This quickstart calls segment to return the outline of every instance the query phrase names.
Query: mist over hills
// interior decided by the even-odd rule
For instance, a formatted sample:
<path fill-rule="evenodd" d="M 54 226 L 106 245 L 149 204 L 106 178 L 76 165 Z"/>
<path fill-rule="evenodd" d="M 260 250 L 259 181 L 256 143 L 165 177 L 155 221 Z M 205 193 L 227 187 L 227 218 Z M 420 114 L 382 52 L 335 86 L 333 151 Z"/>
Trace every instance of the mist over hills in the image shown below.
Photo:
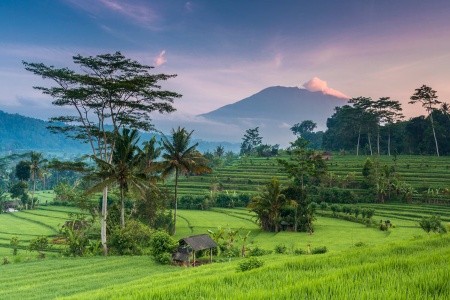
<path fill-rule="evenodd" d="M 291 125 L 307 120 L 312 120 L 318 124 L 318 130 L 326 130 L 326 119 L 333 114 L 335 107 L 345 105 L 346 101 L 340 98 L 320 92 L 312 92 L 306 89 L 291 87 L 274 86 L 265 89 L 253 95 L 205 114 L 188 118 L 181 118 L 176 114 L 165 115 L 159 120 L 154 120 L 156 128 L 169 135 L 171 129 L 180 126 L 184 127 L 188 130 L 195 130 L 194 137 L 199 144 L 199 151 L 212 151 L 220 144 L 227 150 L 238 152 L 242 137 L 247 129 L 259 126 L 261 135 L 264 143 L 273 144 L 279 144 L 283 147 L 287 146 L 295 138 L 290 130 Z M 49 122 L 16 114 L 11 114 L 0 111 L 0 152 L 17 151 L 28 151 L 32 150 L 50 152 L 90 153 L 89 148 L 80 142 L 67 138 L 63 135 L 51 133 L 47 128 Z M 152 133 L 141 133 L 141 141 L 145 141 L 158 134 Z"/>
<path fill-rule="evenodd" d="M 4 154 L 27 151 L 38 151 L 46 153 L 50 153 L 55 156 L 70 156 L 76 154 L 89 154 L 91 151 L 87 144 L 84 144 L 79 141 L 68 138 L 62 134 L 57 134 L 53 133 L 47 128 L 49 122 L 34 118 L 24 116 L 17 114 L 12 114 L 6 113 L 0 110 L 0 154 Z M 209 151 L 213 151 L 218 145 L 222 145 L 227 151 L 232 150 L 230 151 L 239 152 L 239 144 L 227 142 L 217 142 L 205 141 L 200 139 L 196 139 L 192 141 L 199 144 L 198 149 L 202 152 Z M 150 133 L 141 133 L 140 141 L 145 142 L 155 135 L 160 139 L 160 134 Z"/>
<path fill-rule="evenodd" d="M 319 130 L 326 130 L 326 119 L 333 114 L 335 107 L 345 105 L 346 101 L 340 98 L 320 92 L 313 92 L 297 87 L 293 87 L 273 86 L 265 89 L 251 96 L 232 104 L 227 105 L 205 114 L 199 115 L 205 119 L 226 124 L 232 124 L 241 128 L 242 132 L 249 128 L 259 126 L 265 143 L 278 143 L 286 146 L 294 138 L 289 128 L 293 125 L 301 122 L 305 120 L 311 120 L 317 123 Z"/>

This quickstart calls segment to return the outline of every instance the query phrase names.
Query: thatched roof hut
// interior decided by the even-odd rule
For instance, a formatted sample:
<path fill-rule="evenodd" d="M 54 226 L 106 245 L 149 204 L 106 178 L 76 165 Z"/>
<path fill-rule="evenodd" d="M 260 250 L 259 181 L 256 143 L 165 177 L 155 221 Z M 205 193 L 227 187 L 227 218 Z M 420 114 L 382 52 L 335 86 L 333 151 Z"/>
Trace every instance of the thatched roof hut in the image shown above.
<path fill-rule="evenodd" d="M 179 246 L 176 251 L 172 256 L 172 260 L 176 261 L 190 264 L 190 253 L 194 254 L 193 255 L 193 265 L 195 265 L 195 252 L 208 249 L 210 250 L 210 262 L 212 262 L 212 249 L 217 247 L 216 242 L 207 234 L 202 234 L 200 235 L 190 236 L 179 240 Z"/>

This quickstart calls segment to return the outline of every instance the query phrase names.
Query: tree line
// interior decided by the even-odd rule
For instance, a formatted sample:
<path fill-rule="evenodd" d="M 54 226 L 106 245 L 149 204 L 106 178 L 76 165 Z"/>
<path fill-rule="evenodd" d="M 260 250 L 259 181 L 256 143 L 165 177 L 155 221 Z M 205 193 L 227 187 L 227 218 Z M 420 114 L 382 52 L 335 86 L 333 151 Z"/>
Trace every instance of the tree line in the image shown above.
<path fill-rule="evenodd" d="M 335 113 L 327 120 L 327 130 L 323 133 L 322 148 L 333 151 L 344 151 L 359 154 L 363 153 L 371 155 L 376 154 L 436 154 L 437 156 L 450 154 L 450 112 L 448 103 L 439 101 L 435 90 L 423 84 L 410 98 L 410 104 L 421 103 L 427 112 L 427 116 L 420 116 L 404 120 L 401 104 L 397 100 L 392 100 L 388 97 L 383 97 L 375 101 L 368 97 L 357 97 L 349 100 L 349 104 L 335 109 Z"/>

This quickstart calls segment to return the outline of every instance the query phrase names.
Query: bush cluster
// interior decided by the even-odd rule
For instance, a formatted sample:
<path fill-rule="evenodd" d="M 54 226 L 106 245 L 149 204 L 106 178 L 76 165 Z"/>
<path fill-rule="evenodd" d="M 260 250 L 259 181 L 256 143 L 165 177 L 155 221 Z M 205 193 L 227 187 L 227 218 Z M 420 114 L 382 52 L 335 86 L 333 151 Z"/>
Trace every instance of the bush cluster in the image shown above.
<path fill-rule="evenodd" d="M 176 248 L 178 244 L 167 232 L 163 231 L 157 231 L 153 233 L 153 234 L 150 240 L 150 244 L 151 252 L 155 260 L 156 261 L 162 264 L 170 264 L 172 260 L 171 256 L 173 252 Z"/>
<path fill-rule="evenodd" d="M 238 271 L 242 271 L 242 272 L 257 268 L 262 267 L 264 264 L 264 262 L 256 257 L 249 257 L 240 262 L 237 269 Z"/>
<path fill-rule="evenodd" d="M 319 201 L 323 202 L 326 201 L 332 203 L 338 203 L 349 204 L 356 203 L 356 196 L 354 192 L 348 189 L 343 189 L 334 187 L 332 188 L 323 188 L 319 190 Z"/>
<path fill-rule="evenodd" d="M 149 253 L 150 241 L 152 234 L 152 230 L 147 226 L 140 222 L 133 220 L 126 221 L 125 228 L 118 226 L 113 229 L 111 233 L 109 242 L 110 250 L 114 253 L 121 255 L 141 255 Z"/>
<path fill-rule="evenodd" d="M 428 233 L 432 232 L 439 233 L 444 233 L 448 232 L 444 225 L 442 224 L 439 216 L 433 215 L 434 216 L 427 217 L 423 217 L 419 223 L 420 227 L 426 232 Z"/>

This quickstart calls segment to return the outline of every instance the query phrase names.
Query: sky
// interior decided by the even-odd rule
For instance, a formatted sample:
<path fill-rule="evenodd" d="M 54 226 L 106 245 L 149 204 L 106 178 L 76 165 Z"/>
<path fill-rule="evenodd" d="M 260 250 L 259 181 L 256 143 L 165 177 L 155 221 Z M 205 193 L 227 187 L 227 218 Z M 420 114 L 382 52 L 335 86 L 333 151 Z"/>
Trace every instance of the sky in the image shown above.
<path fill-rule="evenodd" d="M 450 102 L 450 0 L 348 0 L 344 1 L 262 0 L 232 1 L 188 0 L 0 0 L 0 110 L 46 119 L 56 113 L 51 104 L 52 100 L 31 87 L 48 83 L 23 69 L 22 61 L 41 62 L 59 67 L 72 67 L 72 55 L 94 55 L 118 51 L 142 63 L 154 66 L 154 73 L 178 74 L 176 78 L 165 82 L 163 87 L 184 95 L 174 104 L 178 111 L 175 118 L 196 120 L 194 116 L 240 100 L 271 86 L 297 86 L 342 97 L 366 96 L 375 99 L 388 96 L 402 103 L 405 115 L 412 116 L 424 113 L 420 106 L 407 104 L 415 89 L 426 83 L 436 90 L 440 100 Z"/>

